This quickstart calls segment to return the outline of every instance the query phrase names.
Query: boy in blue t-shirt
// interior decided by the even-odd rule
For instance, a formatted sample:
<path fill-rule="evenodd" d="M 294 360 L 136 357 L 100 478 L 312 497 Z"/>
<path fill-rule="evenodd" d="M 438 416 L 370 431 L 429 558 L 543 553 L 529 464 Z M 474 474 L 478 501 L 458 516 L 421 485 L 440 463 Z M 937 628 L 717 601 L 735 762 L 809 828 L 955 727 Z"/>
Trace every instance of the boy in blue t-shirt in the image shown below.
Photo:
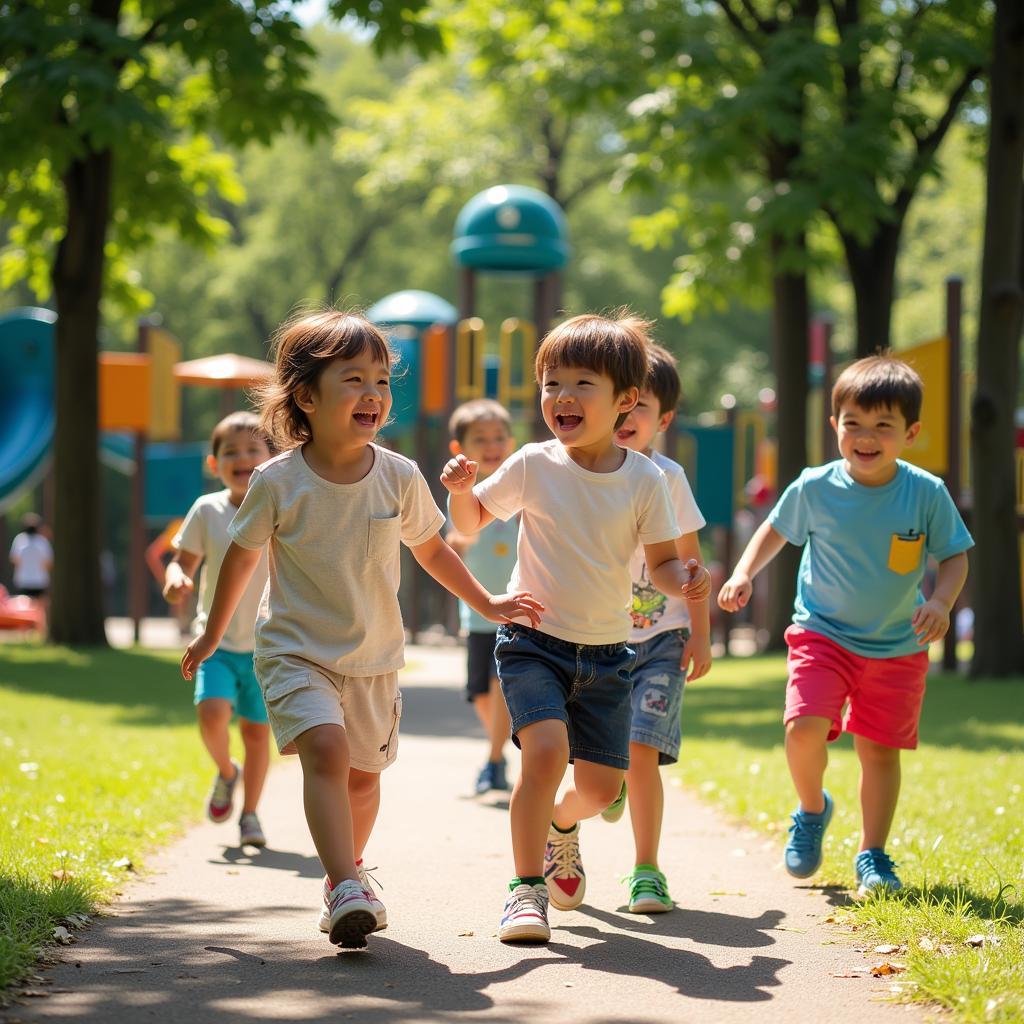
<path fill-rule="evenodd" d="M 919 433 L 923 384 L 911 366 L 884 354 L 856 361 L 841 374 L 832 391 L 832 422 L 842 459 L 806 470 L 787 488 L 767 521 L 755 533 L 718 598 L 725 611 L 735 611 L 748 603 L 754 578 L 788 542 L 803 546 L 793 624 L 786 632 L 789 677 L 785 715 L 787 760 L 800 803 L 793 816 L 783 863 L 793 877 L 807 878 L 821 866 L 823 835 L 833 815 L 833 800 L 822 787 L 829 742 L 845 731 L 852 733 L 861 766 L 862 838 L 854 864 L 860 895 L 902 887 L 885 849 L 900 790 L 900 749 L 914 749 L 928 663 L 927 646 L 947 633 L 950 611 L 966 579 L 971 538 L 941 479 L 898 459 Z M 928 554 L 939 563 L 932 596 L 926 601 L 920 589 Z"/>
<path fill-rule="evenodd" d="M 504 698 L 500 690 L 494 653 L 497 633 L 496 626 L 460 601 L 460 625 L 467 633 L 467 696 L 487 733 L 489 748 L 488 758 L 475 780 L 475 794 L 509 789 L 503 748 L 510 737 L 510 721 Z M 515 449 L 508 410 L 492 399 L 476 399 L 464 403 L 455 409 L 449 421 L 450 451 L 455 456 L 462 454 L 479 465 L 478 479 L 482 481 L 494 473 Z M 506 522 L 497 519 L 477 534 L 465 535 L 451 529 L 445 539 L 463 559 L 472 574 L 487 588 L 499 593 L 507 589 L 517 558 L 518 516 Z"/>

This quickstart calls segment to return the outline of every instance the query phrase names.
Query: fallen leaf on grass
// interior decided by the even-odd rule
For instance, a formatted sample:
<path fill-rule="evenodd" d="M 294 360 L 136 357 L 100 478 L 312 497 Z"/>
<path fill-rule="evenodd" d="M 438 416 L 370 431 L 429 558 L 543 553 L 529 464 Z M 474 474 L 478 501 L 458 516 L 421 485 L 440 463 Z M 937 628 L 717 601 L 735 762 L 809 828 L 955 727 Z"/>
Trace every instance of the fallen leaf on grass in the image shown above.
<path fill-rule="evenodd" d="M 75 941 L 74 937 L 64 926 L 58 926 L 53 930 L 52 935 L 53 939 L 62 944 L 70 944 Z"/>
<path fill-rule="evenodd" d="M 888 955 L 905 952 L 905 947 L 900 945 L 884 944 L 874 947 L 873 952 L 883 955 Z"/>
<path fill-rule="evenodd" d="M 61 882 L 73 880 L 76 876 L 74 872 L 64 869 L 56 869 L 51 874 L 51 878 L 56 881 Z"/>
<path fill-rule="evenodd" d="M 870 973 L 875 977 L 879 977 L 891 975 L 904 972 L 906 969 L 905 965 L 895 964 L 887 961 L 871 966 Z"/>
<path fill-rule="evenodd" d="M 926 936 L 922 936 L 918 942 L 918 948 L 922 950 L 922 951 L 931 952 L 935 951 L 936 945 L 930 937 Z"/>
<path fill-rule="evenodd" d="M 966 938 L 965 944 L 974 948 L 986 948 L 992 946 L 999 946 L 1002 942 L 997 936 L 991 935 L 977 934 Z"/>

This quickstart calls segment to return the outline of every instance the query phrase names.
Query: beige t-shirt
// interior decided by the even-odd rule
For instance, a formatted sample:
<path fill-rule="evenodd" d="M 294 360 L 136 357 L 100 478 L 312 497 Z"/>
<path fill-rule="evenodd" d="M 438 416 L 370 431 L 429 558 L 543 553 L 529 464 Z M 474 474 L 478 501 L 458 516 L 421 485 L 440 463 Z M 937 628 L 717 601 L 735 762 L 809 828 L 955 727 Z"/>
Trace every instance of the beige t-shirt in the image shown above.
<path fill-rule="evenodd" d="M 577 466 L 558 440 L 524 445 L 473 491 L 487 510 L 503 521 L 522 511 L 517 548 L 518 559 L 508 589 L 527 589 L 546 606 L 538 629 L 543 632 L 575 644 L 597 645 L 625 642 L 632 626 L 630 559 L 638 544 L 671 541 L 680 535 L 663 472 L 644 456 L 627 449 L 622 467 L 612 473 L 596 473 Z"/>
<path fill-rule="evenodd" d="M 230 500 L 230 490 L 225 490 L 201 496 L 193 505 L 171 543 L 173 549 L 204 557 L 199 584 L 197 615 L 193 627 L 197 636 L 204 630 L 214 595 L 221 565 L 230 543 L 229 526 L 237 510 Z M 255 645 L 255 626 L 261 599 L 268 577 L 268 559 L 265 550 L 241 598 L 220 645 L 225 650 L 241 653 L 252 651 Z"/>
<path fill-rule="evenodd" d="M 404 631 L 397 595 L 400 576 L 400 541 L 410 547 L 424 543 L 439 531 L 445 520 L 414 461 L 373 444 L 374 462 L 367 476 L 354 484 L 338 484 L 325 480 L 308 467 L 299 447 L 279 455 L 255 469 L 247 494 L 230 527 L 231 539 L 242 547 L 255 550 L 270 542 L 270 581 L 260 606 L 256 635 L 256 656 L 295 655 L 338 674 L 365 676 L 395 671 L 404 664 Z"/>

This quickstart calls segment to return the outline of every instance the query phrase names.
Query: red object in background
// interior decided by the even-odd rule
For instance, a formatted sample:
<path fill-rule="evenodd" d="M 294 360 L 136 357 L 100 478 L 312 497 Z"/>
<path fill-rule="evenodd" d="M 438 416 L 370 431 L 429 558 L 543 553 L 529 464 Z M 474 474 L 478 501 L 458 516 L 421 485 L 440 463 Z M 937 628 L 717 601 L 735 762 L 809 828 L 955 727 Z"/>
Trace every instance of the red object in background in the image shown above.
<path fill-rule="evenodd" d="M 0 585 L 0 630 L 42 630 L 44 621 L 42 607 L 36 600 L 23 596 L 10 597 L 7 589 Z"/>
<path fill-rule="evenodd" d="M 745 492 L 749 503 L 754 509 L 762 508 L 774 501 L 774 490 L 766 478 L 758 474 L 752 477 L 745 486 Z"/>

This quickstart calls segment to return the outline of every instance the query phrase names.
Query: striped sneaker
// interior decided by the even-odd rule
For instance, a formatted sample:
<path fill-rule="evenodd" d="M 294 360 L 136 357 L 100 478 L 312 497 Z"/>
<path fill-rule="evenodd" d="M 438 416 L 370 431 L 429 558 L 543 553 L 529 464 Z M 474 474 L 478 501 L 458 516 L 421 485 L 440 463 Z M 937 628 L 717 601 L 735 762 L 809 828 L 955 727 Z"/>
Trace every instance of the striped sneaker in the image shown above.
<path fill-rule="evenodd" d="M 346 878 L 333 887 L 325 876 L 323 894 L 324 904 L 321 920 L 326 916 L 327 931 L 331 943 L 346 948 L 361 948 L 367 945 L 366 936 L 376 930 L 377 920 L 370 897 L 359 881 Z"/>
<path fill-rule="evenodd" d="M 506 943 L 525 942 L 547 942 L 550 938 L 551 934 L 547 919 L 548 894 L 547 889 L 543 883 L 529 884 L 522 882 L 511 889 L 506 901 L 498 930 L 499 940 Z"/>
<path fill-rule="evenodd" d="M 357 864 L 359 879 L 366 895 L 373 908 L 377 924 L 373 931 L 381 931 L 386 929 L 388 925 L 386 908 L 374 890 L 367 871 L 360 860 Z M 325 890 L 325 897 L 318 923 L 319 931 L 327 933 L 330 929 L 330 909 Z"/>
<path fill-rule="evenodd" d="M 578 821 L 570 832 L 562 832 L 552 824 L 549 831 L 544 857 L 543 873 L 551 904 L 559 910 L 573 910 L 582 903 L 586 886 L 586 880 L 580 854 L 579 843 L 580 825 Z"/>

